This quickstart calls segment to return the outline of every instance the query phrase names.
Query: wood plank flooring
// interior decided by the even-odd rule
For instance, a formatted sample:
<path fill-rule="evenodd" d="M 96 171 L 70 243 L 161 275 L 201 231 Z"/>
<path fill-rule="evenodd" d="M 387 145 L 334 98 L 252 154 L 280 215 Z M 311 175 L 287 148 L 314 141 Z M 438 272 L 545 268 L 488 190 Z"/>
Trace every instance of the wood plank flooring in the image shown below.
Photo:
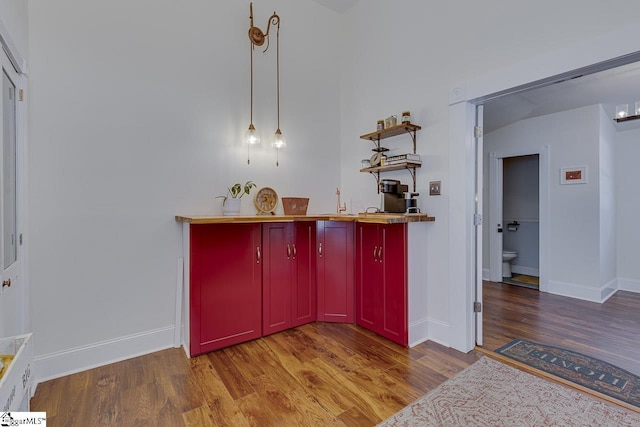
<path fill-rule="evenodd" d="M 411 349 L 404 348 L 355 325 L 322 323 L 314 323 L 190 359 L 186 358 L 181 349 L 171 349 L 79 373 L 39 384 L 31 404 L 32 411 L 47 411 L 47 426 L 368 426 L 372 426 L 387 418 L 478 359 L 480 355 L 475 352 L 464 354 L 431 342 L 424 343 Z"/>
<path fill-rule="evenodd" d="M 494 350 L 516 338 L 520 338 L 573 350 L 606 361 L 640 376 L 640 294 L 623 291 L 619 291 L 602 304 L 554 295 L 527 288 L 495 282 L 485 282 L 483 288 L 483 308 L 484 348 Z"/>
<path fill-rule="evenodd" d="M 31 406 L 33 411 L 47 411 L 48 426 L 373 426 L 432 389 L 482 356 L 478 351 L 464 354 L 429 341 L 407 350 L 356 325 L 315 323 L 190 359 L 185 358 L 182 349 L 170 349 L 38 384 Z M 530 289 L 489 282 L 484 285 L 484 349 L 494 350 L 517 337 L 568 348 L 606 360 L 635 373 L 640 373 L 640 294 L 619 292 L 602 305 L 543 293 Z"/>

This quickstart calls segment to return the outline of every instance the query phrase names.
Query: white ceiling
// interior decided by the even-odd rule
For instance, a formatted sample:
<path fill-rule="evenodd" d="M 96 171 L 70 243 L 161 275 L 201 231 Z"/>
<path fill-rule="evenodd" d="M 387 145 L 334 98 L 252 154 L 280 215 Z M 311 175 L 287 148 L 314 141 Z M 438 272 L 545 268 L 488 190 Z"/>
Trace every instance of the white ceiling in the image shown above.
<path fill-rule="evenodd" d="M 507 95 L 485 103 L 483 127 L 486 133 L 517 121 L 567 110 L 595 104 L 605 104 L 605 110 L 612 120 L 615 114 L 615 106 L 619 104 L 629 104 L 629 113 L 633 114 L 636 101 L 640 101 L 640 62 L 636 62 L 627 65 L 571 79 L 515 94 Z M 618 131 L 640 128 L 640 120 L 619 123 L 614 123 Z"/>
<path fill-rule="evenodd" d="M 312 0 L 317 3 L 334 11 L 340 13 L 342 13 L 354 6 L 359 0 Z"/>

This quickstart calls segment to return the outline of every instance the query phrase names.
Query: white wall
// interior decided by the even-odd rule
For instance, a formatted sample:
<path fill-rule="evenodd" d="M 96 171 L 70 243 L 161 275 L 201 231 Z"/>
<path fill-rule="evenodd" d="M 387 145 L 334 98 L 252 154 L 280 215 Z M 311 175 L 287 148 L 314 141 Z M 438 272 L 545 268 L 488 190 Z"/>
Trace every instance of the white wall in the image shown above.
<path fill-rule="evenodd" d="M 600 285 L 610 288 L 616 288 L 617 267 L 616 204 L 616 170 L 615 166 L 616 132 L 613 122 L 601 106 L 600 115 L 599 176 L 598 174 L 599 183 L 600 213 L 599 236 L 600 252 L 599 256 L 600 264 L 600 274 L 599 281 Z"/>
<path fill-rule="evenodd" d="M 2 0 L 0 3 L 0 20 L 10 35 L 12 41 L 22 57 L 27 60 L 29 56 L 28 31 L 28 25 L 27 0 Z"/>
<path fill-rule="evenodd" d="M 600 106 L 596 105 L 521 121 L 487 134 L 484 139 L 485 162 L 491 152 L 508 152 L 514 149 L 541 149 L 543 145 L 548 145 L 551 159 L 549 192 L 551 227 L 549 292 L 581 297 L 586 292 L 583 288 L 600 289 L 600 229 L 599 166 Z M 588 179 L 586 184 L 560 185 L 560 168 L 573 166 L 587 166 Z M 485 188 L 489 189 L 487 177 L 485 173 Z"/>
<path fill-rule="evenodd" d="M 273 168 L 274 154 L 268 149 L 252 151 L 252 167 L 246 167 L 244 148 L 236 143 L 248 124 L 248 4 L 231 0 L 217 2 L 153 0 L 94 2 L 63 0 L 55 2 L 29 2 L 30 44 L 32 64 L 30 181 L 33 305 L 37 355 L 52 375 L 102 362 L 105 357 L 123 357 L 169 344 L 173 326 L 175 259 L 180 253 L 179 227 L 172 221 L 175 213 L 220 213 L 219 202 L 212 199 L 233 181 L 248 179 L 276 188 L 281 195 L 311 195 L 310 211 L 330 211 L 335 207 L 335 187 L 340 185 L 354 212 L 379 202 L 372 177 L 358 172 L 360 159 L 371 156 L 368 145 L 357 137 L 374 129 L 376 119 L 410 109 L 414 121 L 424 127 L 418 136 L 418 152 L 423 155 L 423 167 L 418 174 L 421 208 L 438 219 L 430 225 L 426 264 L 431 338 L 459 347 L 461 328 L 450 312 L 451 271 L 464 271 L 465 259 L 451 256 L 452 233 L 469 226 L 459 219 L 457 208 L 466 180 L 449 176 L 450 164 L 448 90 L 460 82 L 505 69 L 557 49 L 568 48 L 636 21 L 640 7 L 635 1 L 619 9 L 595 0 L 527 3 L 497 1 L 428 3 L 418 0 L 366 0 L 339 17 L 311 2 L 288 0 L 254 1 L 255 22 L 262 27 L 274 9 L 282 16 L 282 127 L 290 145 L 282 153 L 280 169 Z M 274 118 L 271 57 L 257 58 L 255 125 L 268 134 Z M 441 180 L 443 196 L 426 196 L 429 180 Z M 464 153 L 465 147 L 452 147 L 453 152 Z M 116 343 L 140 343 L 119 348 Z M 91 351 L 115 348 L 97 355 Z M 407 174 L 396 174 L 406 183 Z"/>
<path fill-rule="evenodd" d="M 326 29 L 337 27 L 337 15 L 311 1 L 256 1 L 253 6 L 255 23 L 263 29 L 274 9 L 281 16 L 281 126 L 289 146 L 280 152 L 280 167 L 268 140 L 276 128 L 275 36 L 266 55 L 256 48 L 254 56 L 255 89 L 254 122 L 265 143 L 251 152 L 251 166 L 246 165 L 247 149 L 240 142 L 249 123 L 249 2 L 230 1 L 119 0 L 106 2 L 67 1 L 29 3 L 32 89 L 30 171 L 32 251 L 33 324 L 40 379 L 173 344 L 176 260 L 181 254 L 181 226 L 174 221 L 175 214 L 221 214 L 221 201 L 214 199 L 235 181 L 254 180 L 258 186 L 270 186 L 282 196 L 310 196 L 310 212 L 328 212 L 335 209 L 335 188 L 340 186 L 338 156 L 340 144 L 338 33 Z M 243 198 L 243 213 L 255 214 L 251 197 Z"/>
<path fill-rule="evenodd" d="M 640 264 L 638 260 L 638 242 L 640 242 L 640 228 L 637 223 L 640 216 L 640 197 L 638 197 L 638 182 L 640 182 L 640 169 L 637 162 L 640 158 L 640 129 L 633 130 L 621 131 L 616 134 L 615 167 L 616 192 L 617 244 L 617 271 L 619 288 L 640 292 Z"/>

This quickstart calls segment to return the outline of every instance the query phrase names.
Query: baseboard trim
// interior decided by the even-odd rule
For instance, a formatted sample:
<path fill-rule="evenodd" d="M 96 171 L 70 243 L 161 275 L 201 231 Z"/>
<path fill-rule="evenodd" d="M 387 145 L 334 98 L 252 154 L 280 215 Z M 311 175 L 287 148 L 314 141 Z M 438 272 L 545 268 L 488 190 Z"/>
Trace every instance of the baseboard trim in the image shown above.
<path fill-rule="evenodd" d="M 428 319 L 421 319 L 409 325 L 408 335 L 408 339 L 409 347 L 413 347 L 425 341 L 429 340 L 429 323 Z"/>
<path fill-rule="evenodd" d="M 618 290 L 617 279 L 615 279 L 604 285 L 597 288 L 586 287 L 578 284 L 554 281 L 549 281 L 548 293 L 594 302 L 603 303 Z"/>
<path fill-rule="evenodd" d="M 174 327 L 171 326 L 117 338 L 70 349 L 34 357 L 36 384 L 49 380 L 143 355 L 169 348 L 174 347 Z"/>
<path fill-rule="evenodd" d="M 640 293 L 640 280 L 629 279 L 625 278 L 618 278 L 618 289 L 620 290 L 638 293 Z"/>
<path fill-rule="evenodd" d="M 529 267 L 517 265 L 512 264 L 511 269 L 513 273 L 521 274 L 526 275 L 532 276 L 539 277 L 540 273 L 538 268 Z"/>
<path fill-rule="evenodd" d="M 451 332 L 449 324 L 435 319 L 428 318 L 429 340 L 445 346 L 450 348 L 450 334 Z"/>

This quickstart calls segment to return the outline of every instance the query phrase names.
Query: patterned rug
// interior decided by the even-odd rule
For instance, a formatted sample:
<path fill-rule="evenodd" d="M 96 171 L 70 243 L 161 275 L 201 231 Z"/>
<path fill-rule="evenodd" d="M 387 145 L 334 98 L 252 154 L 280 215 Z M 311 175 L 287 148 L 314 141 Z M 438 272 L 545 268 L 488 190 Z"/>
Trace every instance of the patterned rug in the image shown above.
<path fill-rule="evenodd" d="M 640 426 L 640 414 L 548 380 L 540 378 L 484 356 L 478 361 L 380 424 L 379 427 L 418 426 L 631 426 Z"/>
<path fill-rule="evenodd" d="M 549 373 L 574 383 L 640 408 L 640 377 L 606 362 L 591 357 L 583 354 L 556 347 L 544 345 L 520 339 L 517 339 L 494 351 L 501 354 L 547 373 Z"/>

